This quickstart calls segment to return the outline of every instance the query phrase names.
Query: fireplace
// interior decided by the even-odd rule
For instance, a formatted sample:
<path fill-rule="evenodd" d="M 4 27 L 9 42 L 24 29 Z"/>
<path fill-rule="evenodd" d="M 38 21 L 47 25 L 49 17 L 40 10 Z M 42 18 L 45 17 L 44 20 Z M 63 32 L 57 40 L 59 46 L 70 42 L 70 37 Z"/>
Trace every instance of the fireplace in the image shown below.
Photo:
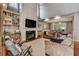
<path fill-rule="evenodd" d="M 35 39 L 35 35 L 36 31 L 26 31 L 26 40 L 27 42 Z"/>

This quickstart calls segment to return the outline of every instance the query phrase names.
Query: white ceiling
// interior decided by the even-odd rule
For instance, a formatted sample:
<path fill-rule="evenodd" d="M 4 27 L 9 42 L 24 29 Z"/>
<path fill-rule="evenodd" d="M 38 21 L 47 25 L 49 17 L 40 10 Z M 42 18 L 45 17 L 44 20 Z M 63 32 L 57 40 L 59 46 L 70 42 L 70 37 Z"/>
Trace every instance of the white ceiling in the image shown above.
<path fill-rule="evenodd" d="M 43 3 L 42 5 L 41 3 L 40 10 L 40 17 L 42 18 L 46 18 L 53 17 L 57 15 L 66 15 L 71 13 L 78 12 L 79 10 L 79 3 Z"/>

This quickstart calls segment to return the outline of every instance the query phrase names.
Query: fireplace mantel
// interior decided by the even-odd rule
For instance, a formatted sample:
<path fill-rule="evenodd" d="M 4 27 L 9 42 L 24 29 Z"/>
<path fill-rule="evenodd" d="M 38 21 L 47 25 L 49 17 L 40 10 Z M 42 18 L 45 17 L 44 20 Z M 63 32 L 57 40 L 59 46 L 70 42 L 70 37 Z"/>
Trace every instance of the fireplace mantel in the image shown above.
<path fill-rule="evenodd" d="M 24 28 L 26 31 L 37 31 L 37 28 L 26 28 L 28 27 Z"/>

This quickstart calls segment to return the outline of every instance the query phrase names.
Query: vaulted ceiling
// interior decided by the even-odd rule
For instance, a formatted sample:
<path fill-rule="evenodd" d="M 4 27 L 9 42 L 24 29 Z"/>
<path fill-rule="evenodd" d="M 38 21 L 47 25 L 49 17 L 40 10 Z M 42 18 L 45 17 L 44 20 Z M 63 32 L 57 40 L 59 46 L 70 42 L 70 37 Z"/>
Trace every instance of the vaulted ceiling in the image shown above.
<path fill-rule="evenodd" d="M 78 12 L 79 10 L 79 3 L 41 3 L 40 6 L 40 17 L 42 18 L 46 18 L 53 17 L 57 15 L 66 15 L 72 13 Z"/>

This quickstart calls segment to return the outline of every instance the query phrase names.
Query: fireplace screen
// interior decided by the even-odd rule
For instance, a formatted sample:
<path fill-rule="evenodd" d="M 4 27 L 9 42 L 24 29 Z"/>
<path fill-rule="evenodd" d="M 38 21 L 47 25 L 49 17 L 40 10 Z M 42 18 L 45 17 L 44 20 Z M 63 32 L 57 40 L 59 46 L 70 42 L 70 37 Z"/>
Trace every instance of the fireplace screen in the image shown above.
<path fill-rule="evenodd" d="M 35 31 L 26 31 L 26 40 L 27 42 L 35 39 Z"/>

